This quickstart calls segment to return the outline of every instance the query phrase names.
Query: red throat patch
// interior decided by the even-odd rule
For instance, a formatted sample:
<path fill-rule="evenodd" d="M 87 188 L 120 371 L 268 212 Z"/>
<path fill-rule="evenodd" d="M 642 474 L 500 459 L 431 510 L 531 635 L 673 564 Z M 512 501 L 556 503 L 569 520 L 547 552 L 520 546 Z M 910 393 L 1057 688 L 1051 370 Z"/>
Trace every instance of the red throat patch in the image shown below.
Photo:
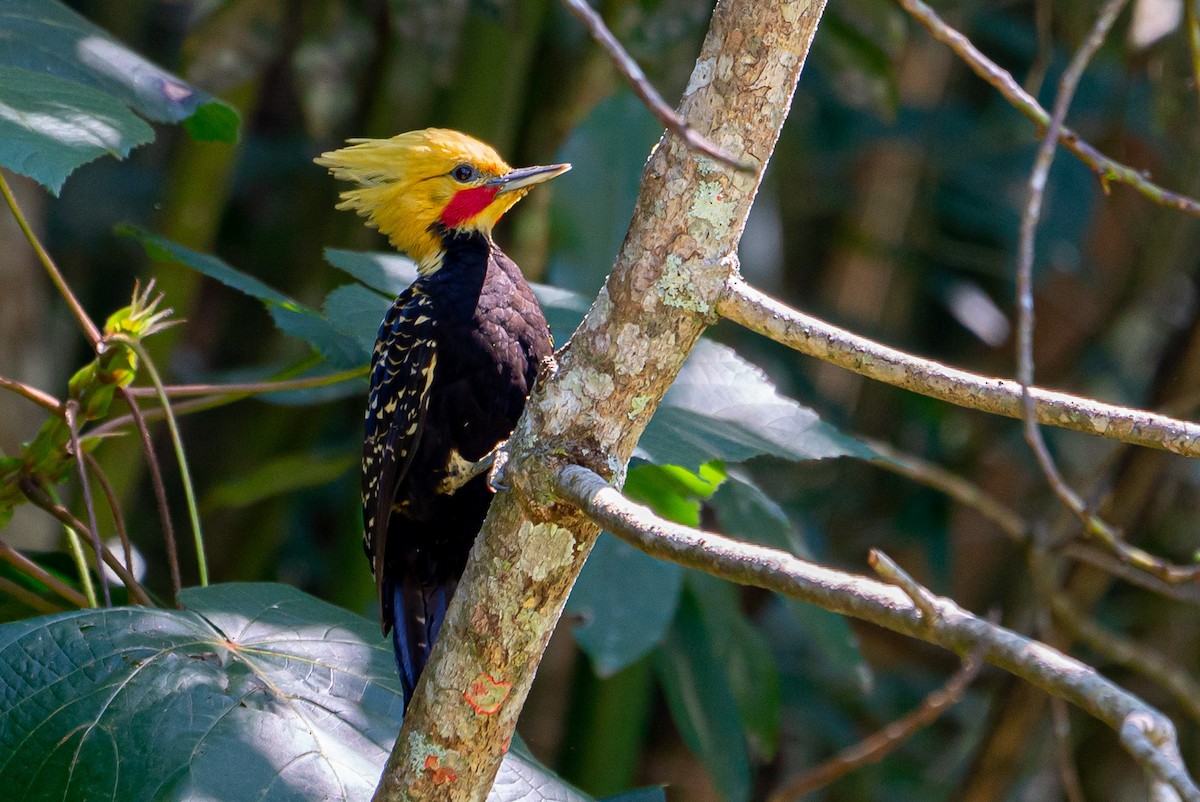
<path fill-rule="evenodd" d="M 489 206 L 497 194 L 500 187 L 492 185 L 482 186 L 458 191 L 446 206 L 441 215 L 440 222 L 448 228 L 456 228 L 469 221 Z"/>

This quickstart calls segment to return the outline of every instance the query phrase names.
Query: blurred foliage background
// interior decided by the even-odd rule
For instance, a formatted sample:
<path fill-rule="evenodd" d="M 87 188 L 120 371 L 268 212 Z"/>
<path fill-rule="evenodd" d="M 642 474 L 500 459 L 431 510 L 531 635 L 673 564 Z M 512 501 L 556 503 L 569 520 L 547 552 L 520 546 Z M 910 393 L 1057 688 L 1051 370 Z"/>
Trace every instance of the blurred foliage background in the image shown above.
<path fill-rule="evenodd" d="M 234 380 L 293 364 L 309 350 L 279 333 L 259 303 L 172 262 L 155 262 L 113 227 L 129 222 L 227 262 L 315 308 L 343 279 L 323 258 L 325 247 L 385 250 L 386 242 L 334 206 L 338 187 L 310 159 L 351 136 L 379 137 L 431 125 L 459 128 L 494 144 L 514 166 L 571 160 L 576 169 L 528 198 L 500 227 L 497 238 L 532 278 L 590 295 L 599 289 L 624 234 L 643 162 L 661 130 L 566 11 L 553 0 L 132 0 L 68 4 L 136 50 L 239 109 L 244 124 L 237 145 L 197 142 L 170 125 L 124 162 L 103 158 L 78 170 L 55 199 L 31 182 L 14 178 L 20 201 L 87 308 L 98 318 L 127 302 L 134 279 L 152 276 L 185 323 L 147 342 L 171 383 Z M 1013 278 L 1020 207 L 1036 144 L 1034 128 L 889 1 L 845 0 L 829 5 L 739 254 L 748 280 L 802 309 L 898 347 L 991 375 L 1013 375 Z M 765 799 L 787 779 L 910 710 L 958 666 L 952 655 L 693 574 L 666 579 L 650 570 L 640 599 L 606 598 L 631 642 L 656 614 L 654 650 L 605 663 L 601 647 L 582 653 L 571 634 L 591 621 L 573 604 L 540 672 L 520 729 L 534 753 L 586 790 L 605 795 L 638 784 L 667 783 L 672 800 Z M 1038 241 L 1036 358 L 1038 383 L 1130 405 L 1192 414 L 1200 397 L 1200 310 L 1196 297 L 1200 227 L 1192 218 L 1152 205 L 1122 186 L 1107 194 L 1085 166 L 1063 154 L 1055 163 Z M 373 585 L 361 551 L 357 463 L 363 386 L 322 403 L 244 401 L 180 420 L 201 502 L 212 579 L 284 581 L 354 611 L 373 616 Z M 1089 660 L 1175 718 L 1191 766 L 1199 765 L 1200 729 L 1161 688 L 1104 660 L 1052 627 L 1033 589 L 1028 555 L 979 514 L 859 459 L 799 462 L 763 456 L 736 468 L 777 502 L 768 521 L 717 513 L 703 476 L 645 474 L 631 492 L 649 502 L 687 496 L 698 522 L 736 534 L 772 527 L 820 561 L 863 571 L 868 548 L 880 546 L 934 590 Z M 1060 751 L 1068 754 L 1088 799 L 1144 799 L 1142 776 L 1101 724 L 1072 713 L 1067 734 L 1056 737 L 1046 697 L 998 673 L 985 672 L 964 701 L 891 755 L 812 796 L 830 800 L 1037 800 L 1062 798 Z M 1080 534 L 1042 483 L 1016 423 L 951 407 L 806 359 L 724 324 L 712 334 L 767 371 L 778 387 L 845 432 L 877 438 L 964 475 L 1060 539 Z M 1197 99 L 1178 0 L 1138 0 L 1085 76 L 1069 121 L 1089 142 L 1187 195 L 1200 193 Z M 1143 548 L 1186 563 L 1197 549 L 1200 472 L 1185 459 L 1054 431 L 1050 443 L 1075 486 Z M 88 357 L 86 345 L 8 216 L 0 214 L 0 374 L 53 391 Z M 1096 2 L 965 0 L 938 9 L 1050 106 L 1057 77 L 1100 7 Z M 1172 599 L 1064 561 L 1050 581 L 1074 592 L 1091 617 L 1188 667 L 1200 657 L 1194 594 Z M 597 8 L 669 100 L 683 91 L 712 7 L 702 0 L 603 0 Z M 170 589 L 156 508 L 139 444 L 123 436 L 96 450 L 122 501 L 152 589 Z M 58 549 L 59 527 L 37 510 L 21 509 L 2 537 L 22 550 Z M 10 454 L 36 431 L 41 411 L 0 393 L 0 448 Z M 176 468 L 163 459 L 178 526 L 184 525 Z M 196 582 L 194 558 L 183 548 L 184 585 Z M 3 607 L 6 620 L 31 613 L 14 603 Z"/>

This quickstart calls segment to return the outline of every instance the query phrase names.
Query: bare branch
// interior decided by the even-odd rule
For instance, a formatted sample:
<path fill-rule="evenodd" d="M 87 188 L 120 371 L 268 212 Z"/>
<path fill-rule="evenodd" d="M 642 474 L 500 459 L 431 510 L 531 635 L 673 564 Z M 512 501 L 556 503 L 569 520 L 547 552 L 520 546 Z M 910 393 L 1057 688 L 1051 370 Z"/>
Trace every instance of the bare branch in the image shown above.
<path fill-rule="evenodd" d="M 100 331 L 76 298 L 52 259 L 32 229 L 20 208 L 2 172 L 0 172 L 0 192 L 4 197 L 19 226 L 35 252 L 52 281 L 68 305 L 90 343 L 94 347 L 100 343 L 102 336 Z"/>
<path fill-rule="evenodd" d="M 47 571 L 0 539 L 0 560 L 6 562 L 18 571 L 42 583 L 53 592 L 76 607 L 85 608 L 89 606 L 87 598 L 81 593 L 68 585 L 60 579 Z"/>
<path fill-rule="evenodd" d="M 323 387 L 366 376 L 368 368 L 353 368 L 331 374 L 293 379 L 257 382 L 216 384 L 164 385 L 163 390 L 168 397 L 211 396 L 218 397 L 226 395 L 233 395 L 243 398 L 254 395 Z M 128 388 L 129 393 L 136 397 L 157 397 L 157 390 L 152 386 L 137 386 Z"/>
<path fill-rule="evenodd" d="M 1110 662 L 1141 674 L 1167 690 L 1185 712 L 1200 723 L 1200 684 L 1182 667 L 1155 650 L 1104 627 L 1083 615 L 1061 592 L 1050 592 L 1047 597 L 1054 620 L 1071 636 Z"/>
<path fill-rule="evenodd" d="M 178 595 L 182 586 L 176 539 L 165 489 L 165 484 L 161 469 L 143 413 L 127 388 L 118 388 L 130 411 L 130 419 L 134 422 L 140 436 L 157 502 L 172 583 L 172 601 L 178 605 Z"/>
<path fill-rule="evenodd" d="M 1007 536 L 1015 542 L 1022 543 L 1028 539 L 1029 525 L 1019 514 L 971 482 L 927 460 L 901 451 L 882 441 L 859 437 L 881 458 L 870 460 L 877 467 L 908 478 L 943 493 L 957 502 L 976 511 L 995 524 Z"/>
<path fill-rule="evenodd" d="M 972 654 L 964 660 L 962 666 L 943 686 L 926 697 L 916 709 L 858 743 L 842 751 L 823 763 L 792 778 L 768 797 L 768 802 L 793 802 L 814 791 L 825 786 L 862 767 L 876 763 L 898 748 L 916 733 L 931 724 L 949 708 L 958 703 L 967 688 L 978 675 L 984 662 Z"/>
<path fill-rule="evenodd" d="M 920 614 L 925 626 L 932 627 L 938 614 L 936 597 L 926 588 L 917 582 L 885 553 L 878 549 L 871 549 L 868 555 L 868 563 L 884 581 L 901 589 L 907 594 Z"/>
<path fill-rule="evenodd" d="M 740 160 L 715 144 L 694 129 L 667 104 L 646 77 L 643 71 L 607 27 L 599 14 L 584 0 L 562 0 L 564 4 L 584 26 L 592 37 L 608 55 L 614 65 L 649 111 L 673 133 L 679 137 L 692 149 L 740 171 L 753 172 L 757 169 L 754 164 Z"/>
<path fill-rule="evenodd" d="M 30 480 L 26 480 L 20 483 L 22 491 L 32 503 L 50 514 L 65 525 L 77 531 L 86 531 L 88 527 L 74 517 L 65 507 L 54 502 L 43 490 Z M 107 547 L 102 544 L 95 556 L 98 561 L 102 559 L 117 575 L 125 585 L 133 602 L 145 606 L 153 606 L 152 602 L 132 573 L 115 557 Z"/>
<path fill-rule="evenodd" d="M 80 442 L 77 416 L 78 410 L 78 402 L 72 400 L 67 402 L 64 411 L 70 439 L 70 446 L 77 470 L 88 520 L 88 531 L 92 541 L 92 550 L 97 555 L 101 554 L 103 546 L 100 536 L 95 508 L 82 447 Z M 107 574 L 103 571 L 98 571 L 105 606 L 112 607 L 111 596 Z"/>
<path fill-rule="evenodd" d="M 1019 383 L 968 372 L 891 348 L 798 311 L 748 285 L 742 278 L 734 277 L 716 309 L 724 317 L 798 351 L 885 383 L 968 408 L 1015 418 L 1021 417 L 1021 391 Z M 1039 423 L 1191 456 L 1200 456 L 1200 424 L 1040 388 L 1030 388 Z"/>
<path fill-rule="evenodd" d="M 1200 0 L 1183 0 L 1185 11 L 1185 23 L 1188 40 L 1192 71 L 1193 88 L 1200 100 Z"/>
<path fill-rule="evenodd" d="M 1170 720 L 1090 667 L 1040 643 L 970 614 L 950 599 L 937 597 L 935 617 L 923 616 L 908 594 L 887 584 L 809 563 L 782 551 L 745 543 L 672 523 L 624 497 L 597 474 L 579 466 L 566 466 L 555 472 L 556 486 L 563 499 L 577 506 L 597 524 L 649 554 L 746 585 L 752 585 L 821 606 L 829 611 L 858 618 L 960 653 L 979 651 L 984 659 L 1073 704 L 1117 730 L 1123 745 L 1160 781 L 1169 784 L 1185 801 L 1200 802 L 1200 791 L 1185 770 Z"/>
<path fill-rule="evenodd" d="M 50 614 L 62 612 L 63 608 L 47 600 L 17 583 L 0 576 L 0 593 L 5 594 L 19 601 L 32 609 L 44 614 Z"/>
<path fill-rule="evenodd" d="M 919 0 L 896 0 L 906 11 L 925 26 L 935 38 L 949 46 L 978 76 L 991 85 L 1020 112 L 1038 126 L 1043 128 L 1049 124 L 1050 116 L 1038 103 L 1011 75 L 989 59 L 964 35 L 946 23 L 927 5 Z M 1200 217 L 1200 202 L 1161 187 L 1151 181 L 1141 172 L 1107 157 L 1082 139 L 1071 129 L 1063 127 L 1056 138 L 1095 172 L 1106 191 L 1110 182 L 1125 183 L 1153 202 Z"/>
<path fill-rule="evenodd" d="M 8 390 L 22 396 L 36 404 L 61 417 L 63 413 L 60 402 L 52 396 L 38 389 L 20 382 L 0 376 L 0 389 Z"/>
<path fill-rule="evenodd" d="M 1056 150 L 1056 142 L 1080 79 L 1095 52 L 1099 49 L 1128 0 L 1108 0 L 1085 40 L 1062 75 L 1052 117 L 1038 151 L 1028 184 L 1027 201 L 1021 218 L 1017 272 L 1018 323 L 1017 328 L 1017 377 L 1022 393 L 1022 420 L 1024 435 L 1050 487 L 1067 508 L 1081 520 L 1087 533 L 1098 538 L 1124 560 L 1168 582 L 1191 582 L 1200 576 L 1200 566 L 1176 567 L 1126 542 L 1120 533 L 1089 510 L 1080 496 L 1068 485 L 1051 456 L 1038 426 L 1031 390 L 1034 378 L 1033 341 L 1034 318 L 1033 275 L 1035 236 L 1040 221 L 1045 189 Z"/>
<path fill-rule="evenodd" d="M 114 489 L 99 464 L 92 455 L 85 451 L 83 455 L 88 467 L 99 483 L 107 501 L 115 529 L 123 547 L 126 566 L 132 569 L 133 561 L 133 548 L 129 539 L 120 505 Z"/>

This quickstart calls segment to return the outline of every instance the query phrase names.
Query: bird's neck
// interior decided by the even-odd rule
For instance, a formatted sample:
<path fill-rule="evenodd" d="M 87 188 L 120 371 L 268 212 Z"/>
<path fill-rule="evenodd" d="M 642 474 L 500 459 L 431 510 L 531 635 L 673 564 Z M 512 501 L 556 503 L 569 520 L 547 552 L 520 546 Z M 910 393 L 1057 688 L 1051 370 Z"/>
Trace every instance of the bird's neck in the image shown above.
<path fill-rule="evenodd" d="M 437 225 L 432 232 L 437 238 L 439 247 L 418 261 L 418 272 L 422 277 L 430 278 L 436 275 L 440 278 L 449 278 L 448 273 L 476 272 L 485 268 L 490 250 L 493 246 L 490 232 L 475 230 L 449 229 Z"/>

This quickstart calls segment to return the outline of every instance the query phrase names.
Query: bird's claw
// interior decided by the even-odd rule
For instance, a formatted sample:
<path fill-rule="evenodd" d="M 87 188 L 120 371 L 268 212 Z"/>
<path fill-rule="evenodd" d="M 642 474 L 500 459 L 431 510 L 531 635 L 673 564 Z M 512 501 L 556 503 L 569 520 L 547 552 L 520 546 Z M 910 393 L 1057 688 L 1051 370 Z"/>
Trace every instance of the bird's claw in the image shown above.
<path fill-rule="evenodd" d="M 511 488 L 504 483 L 504 475 L 509 457 L 506 447 L 507 441 L 503 441 L 492 451 L 492 465 L 488 474 L 487 483 L 493 493 L 507 491 Z"/>

